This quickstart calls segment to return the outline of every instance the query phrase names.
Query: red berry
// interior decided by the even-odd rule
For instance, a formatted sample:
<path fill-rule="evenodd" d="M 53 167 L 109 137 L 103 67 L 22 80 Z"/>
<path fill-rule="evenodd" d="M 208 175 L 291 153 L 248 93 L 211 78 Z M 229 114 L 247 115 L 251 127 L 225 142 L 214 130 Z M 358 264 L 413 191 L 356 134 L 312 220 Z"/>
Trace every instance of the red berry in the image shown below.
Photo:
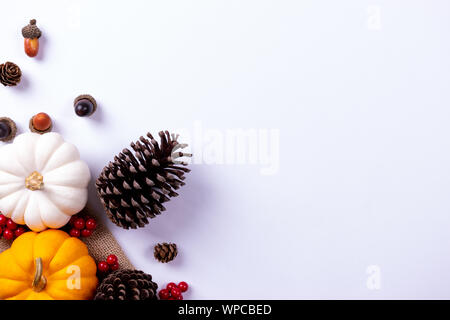
<path fill-rule="evenodd" d="M 2 214 L 0 214 L 0 226 L 4 226 L 7 222 L 8 218 Z"/>
<path fill-rule="evenodd" d="M 111 271 L 115 271 L 119 269 L 120 266 L 119 263 L 115 263 L 111 265 L 110 266 Z"/>
<path fill-rule="evenodd" d="M 167 284 L 166 289 L 168 289 L 170 292 L 172 289 L 177 287 L 175 283 L 171 282 Z"/>
<path fill-rule="evenodd" d="M 188 284 L 185 282 L 183 281 L 179 283 L 178 286 L 178 287 L 181 291 L 182 292 L 186 292 L 188 289 Z"/>
<path fill-rule="evenodd" d="M 87 229 L 83 229 L 82 231 L 81 229 L 81 236 L 84 237 L 88 237 L 92 235 L 92 230 Z"/>
<path fill-rule="evenodd" d="M 109 269 L 109 265 L 104 261 L 102 261 L 98 263 L 98 269 L 99 271 L 104 273 L 108 272 Z"/>
<path fill-rule="evenodd" d="M 17 225 L 12 219 L 8 218 L 6 225 L 8 229 L 13 231 L 17 229 L 18 226 Z"/>
<path fill-rule="evenodd" d="M 169 299 L 170 295 L 170 294 L 169 290 L 165 289 L 163 289 L 159 291 L 159 295 L 160 299 L 165 300 Z"/>
<path fill-rule="evenodd" d="M 72 216 L 71 217 L 68 224 L 73 227 L 75 220 L 78 219 L 78 216 L 74 215 Z"/>
<path fill-rule="evenodd" d="M 79 229 L 79 230 L 84 229 L 85 225 L 85 222 L 83 218 L 78 218 L 74 220 L 73 224 L 74 228 Z"/>
<path fill-rule="evenodd" d="M 23 227 L 22 226 L 18 227 L 14 232 L 14 235 L 16 238 L 20 236 L 21 235 L 26 232 L 26 229 Z"/>
<path fill-rule="evenodd" d="M 175 287 L 171 289 L 170 292 L 173 297 L 178 298 L 182 293 L 180 289 L 176 287 Z"/>
<path fill-rule="evenodd" d="M 97 224 L 96 220 L 93 218 L 89 218 L 86 222 L 85 224 L 86 228 L 90 230 L 94 230 L 96 228 Z"/>
<path fill-rule="evenodd" d="M 69 233 L 72 237 L 78 237 L 76 238 L 80 237 L 80 230 L 75 228 L 72 228 Z"/>
<path fill-rule="evenodd" d="M 0 238 L 3 232 L 3 229 L 0 225 Z"/>
<path fill-rule="evenodd" d="M 5 229 L 3 232 L 3 235 L 4 239 L 9 240 L 13 239 L 14 237 L 14 233 L 13 231 L 9 229 Z"/>
<path fill-rule="evenodd" d="M 176 297 L 174 298 L 177 300 L 183 300 L 184 299 L 182 294 L 181 293 Z"/>
<path fill-rule="evenodd" d="M 106 260 L 106 262 L 110 265 L 114 265 L 112 264 L 118 263 L 118 259 L 116 255 L 112 254 L 108 256 Z"/>

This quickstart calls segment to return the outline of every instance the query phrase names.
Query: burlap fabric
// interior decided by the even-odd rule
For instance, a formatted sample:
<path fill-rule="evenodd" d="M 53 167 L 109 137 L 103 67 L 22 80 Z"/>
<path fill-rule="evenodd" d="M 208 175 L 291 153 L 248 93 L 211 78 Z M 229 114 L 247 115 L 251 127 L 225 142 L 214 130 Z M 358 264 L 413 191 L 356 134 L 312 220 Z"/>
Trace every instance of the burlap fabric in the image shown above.
<path fill-rule="evenodd" d="M 101 223 L 99 223 L 95 231 L 90 237 L 86 238 L 81 238 L 88 248 L 90 254 L 97 262 L 106 260 L 106 257 L 110 254 L 115 254 L 118 258 L 120 266 L 120 269 L 135 269 L 110 231 Z M 2 252 L 10 247 L 12 242 L 7 240 L 1 239 L 0 242 L 0 252 Z"/>

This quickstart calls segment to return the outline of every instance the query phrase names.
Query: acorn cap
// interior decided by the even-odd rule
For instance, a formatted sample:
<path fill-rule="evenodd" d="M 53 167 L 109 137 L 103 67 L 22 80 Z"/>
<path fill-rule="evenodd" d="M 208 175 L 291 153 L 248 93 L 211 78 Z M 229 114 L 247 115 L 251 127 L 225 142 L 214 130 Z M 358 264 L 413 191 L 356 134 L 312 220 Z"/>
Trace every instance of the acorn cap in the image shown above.
<path fill-rule="evenodd" d="M 7 117 L 0 117 L 0 122 L 7 122 L 11 129 L 10 133 L 6 138 L 0 139 L 0 141 L 5 142 L 7 142 L 11 140 L 15 137 L 17 132 L 17 128 L 15 122 L 11 119 Z"/>
<path fill-rule="evenodd" d="M 86 99 L 90 101 L 93 105 L 92 115 L 96 110 L 97 108 L 97 104 L 95 98 L 94 99 L 91 95 L 85 94 L 77 96 L 74 101 L 74 107 L 78 102 L 79 101 L 83 99 Z"/>
<path fill-rule="evenodd" d="M 52 131 L 53 125 L 53 120 L 49 128 L 44 131 L 37 130 L 33 125 L 33 120 L 34 116 L 30 118 L 29 124 L 29 128 L 32 132 L 36 133 L 41 134 L 47 133 Z"/>
<path fill-rule="evenodd" d="M 35 19 L 31 19 L 29 24 L 22 29 L 22 34 L 24 38 L 34 39 L 35 38 L 39 38 L 41 37 L 41 33 L 40 29 L 36 26 L 36 21 Z"/>

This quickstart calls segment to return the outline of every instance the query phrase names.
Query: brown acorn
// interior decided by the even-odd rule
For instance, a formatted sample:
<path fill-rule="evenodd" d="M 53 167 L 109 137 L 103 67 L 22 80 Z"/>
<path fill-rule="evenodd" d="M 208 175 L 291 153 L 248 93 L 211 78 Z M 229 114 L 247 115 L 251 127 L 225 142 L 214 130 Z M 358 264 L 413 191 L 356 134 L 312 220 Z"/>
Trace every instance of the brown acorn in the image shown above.
<path fill-rule="evenodd" d="M 41 33 L 40 29 L 36 26 L 36 20 L 32 19 L 29 24 L 22 29 L 22 34 L 24 38 L 24 46 L 25 52 L 29 57 L 33 57 L 37 56 L 39 49 L 39 38 L 41 37 Z"/>
<path fill-rule="evenodd" d="M 29 124 L 30 131 L 41 134 L 46 133 L 51 131 L 53 126 L 52 121 L 49 115 L 45 113 L 42 112 L 35 115 L 30 119 Z"/>

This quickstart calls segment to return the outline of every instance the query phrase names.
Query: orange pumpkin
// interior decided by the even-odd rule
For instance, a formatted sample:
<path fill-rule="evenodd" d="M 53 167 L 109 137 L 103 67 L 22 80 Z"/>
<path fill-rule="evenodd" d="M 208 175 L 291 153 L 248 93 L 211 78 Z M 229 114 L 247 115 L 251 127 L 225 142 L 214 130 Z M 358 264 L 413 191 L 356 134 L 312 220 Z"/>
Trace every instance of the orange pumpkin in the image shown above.
<path fill-rule="evenodd" d="M 96 275 L 96 264 L 93 258 L 89 256 L 87 246 L 80 240 L 75 238 L 60 230 L 48 230 L 40 233 L 28 232 L 18 237 L 9 249 L 0 254 L 0 299 L 15 300 L 85 300 L 93 298 L 98 282 Z"/>

